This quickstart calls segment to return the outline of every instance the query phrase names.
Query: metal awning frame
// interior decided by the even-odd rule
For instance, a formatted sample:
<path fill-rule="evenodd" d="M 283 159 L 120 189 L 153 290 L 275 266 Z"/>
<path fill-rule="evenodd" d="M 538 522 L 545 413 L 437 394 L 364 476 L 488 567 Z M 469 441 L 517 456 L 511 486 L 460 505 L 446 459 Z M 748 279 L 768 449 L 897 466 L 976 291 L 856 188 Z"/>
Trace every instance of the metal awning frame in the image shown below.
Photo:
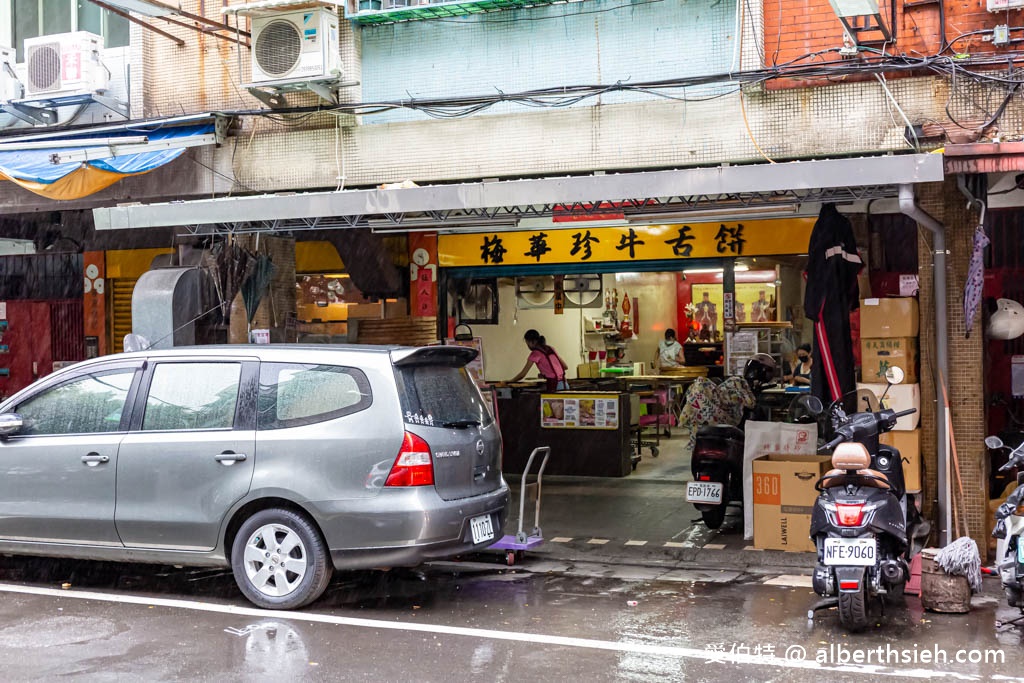
<path fill-rule="evenodd" d="M 288 231 L 369 227 L 372 223 L 397 230 L 434 229 L 453 231 L 491 226 L 513 229 L 519 219 L 551 217 L 557 210 L 579 216 L 609 212 L 608 203 L 628 218 L 674 213 L 683 221 L 688 211 L 718 209 L 726 216 L 729 208 L 766 207 L 779 204 L 835 202 L 846 203 L 862 200 L 897 197 L 899 185 L 941 181 L 945 175 L 941 154 L 910 154 L 904 155 L 672 170 L 468 183 L 407 188 L 271 194 L 149 204 L 126 205 L 93 209 L 97 230 L 160 227 L 184 227 L 193 234 Z"/>

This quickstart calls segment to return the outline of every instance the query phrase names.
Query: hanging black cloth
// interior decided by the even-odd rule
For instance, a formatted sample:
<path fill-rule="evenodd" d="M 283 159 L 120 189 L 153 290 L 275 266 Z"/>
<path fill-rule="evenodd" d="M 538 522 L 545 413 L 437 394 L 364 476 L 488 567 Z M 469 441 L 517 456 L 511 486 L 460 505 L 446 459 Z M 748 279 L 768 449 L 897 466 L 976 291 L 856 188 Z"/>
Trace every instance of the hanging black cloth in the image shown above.
<path fill-rule="evenodd" d="M 855 364 L 849 318 L 850 312 L 859 306 L 857 277 L 864 264 L 857 252 L 855 239 L 850 221 L 838 212 L 834 204 L 823 204 L 811 235 L 808 250 L 808 264 L 805 272 L 806 286 L 804 302 L 805 316 L 814 322 L 814 339 L 811 390 L 826 405 L 855 389 Z M 855 401 L 851 398 L 847 403 L 848 411 L 853 409 Z"/>

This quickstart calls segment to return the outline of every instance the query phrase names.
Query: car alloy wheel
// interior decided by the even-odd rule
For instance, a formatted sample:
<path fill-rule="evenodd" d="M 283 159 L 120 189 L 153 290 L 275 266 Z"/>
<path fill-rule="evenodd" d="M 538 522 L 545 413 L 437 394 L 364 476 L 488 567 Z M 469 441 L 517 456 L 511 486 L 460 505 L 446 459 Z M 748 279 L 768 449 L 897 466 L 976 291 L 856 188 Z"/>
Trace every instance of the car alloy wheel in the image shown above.
<path fill-rule="evenodd" d="M 244 562 L 246 574 L 253 587 L 265 595 L 273 597 L 283 597 L 294 591 L 300 584 L 308 569 L 308 561 L 305 547 L 298 535 L 289 528 L 279 524 L 267 524 L 251 534 L 245 546 Z"/>
<path fill-rule="evenodd" d="M 301 607 L 314 601 L 324 592 L 330 580 L 333 570 L 322 536 L 314 523 L 302 513 L 286 509 L 267 509 L 255 513 L 242 524 L 233 542 L 231 561 L 233 573 L 240 589 L 250 601 L 260 607 L 272 609 L 291 609 Z"/>

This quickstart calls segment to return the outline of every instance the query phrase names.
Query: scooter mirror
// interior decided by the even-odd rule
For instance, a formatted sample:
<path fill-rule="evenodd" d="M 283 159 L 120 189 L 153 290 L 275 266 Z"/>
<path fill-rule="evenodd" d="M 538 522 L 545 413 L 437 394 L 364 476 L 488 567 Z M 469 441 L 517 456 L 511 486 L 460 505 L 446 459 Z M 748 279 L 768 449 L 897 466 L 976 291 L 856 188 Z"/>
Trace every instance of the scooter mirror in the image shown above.
<path fill-rule="evenodd" d="M 1003 448 L 1004 444 L 1000 437 L 994 435 L 986 437 L 984 441 L 987 448 L 992 449 L 998 449 Z"/>
<path fill-rule="evenodd" d="M 816 417 L 820 415 L 824 412 L 824 407 L 822 402 L 817 396 L 805 396 L 798 399 L 803 402 L 806 409 L 810 414 Z"/>
<path fill-rule="evenodd" d="M 897 366 L 891 366 L 886 370 L 885 375 L 887 383 L 891 385 L 901 384 L 905 378 L 905 373 L 901 367 Z"/>

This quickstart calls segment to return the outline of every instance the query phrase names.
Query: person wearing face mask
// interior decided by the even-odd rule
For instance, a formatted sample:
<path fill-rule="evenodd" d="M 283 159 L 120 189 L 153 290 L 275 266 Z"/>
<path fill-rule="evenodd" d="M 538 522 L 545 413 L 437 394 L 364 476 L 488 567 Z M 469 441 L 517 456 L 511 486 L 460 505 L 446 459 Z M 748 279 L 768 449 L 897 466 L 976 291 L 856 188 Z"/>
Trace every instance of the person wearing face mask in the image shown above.
<path fill-rule="evenodd" d="M 795 386 L 809 386 L 811 382 L 812 362 L 810 344 L 805 343 L 798 347 L 796 353 L 796 364 L 792 369 L 790 374 L 785 375 L 784 379 Z"/>

